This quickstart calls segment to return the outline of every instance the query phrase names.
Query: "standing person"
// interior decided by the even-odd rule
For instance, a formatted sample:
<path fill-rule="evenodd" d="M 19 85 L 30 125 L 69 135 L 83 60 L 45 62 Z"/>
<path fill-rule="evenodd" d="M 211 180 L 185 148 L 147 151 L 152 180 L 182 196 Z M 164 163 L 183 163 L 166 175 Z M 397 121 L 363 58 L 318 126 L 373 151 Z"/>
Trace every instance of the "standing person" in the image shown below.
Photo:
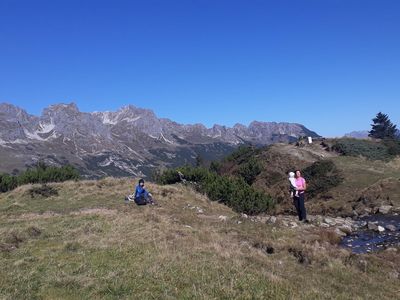
<path fill-rule="evenodd" d="M 294 195 L 293 200 L 294 198 L 294 204 L 296 208 L 298 214 L 299 220 L 305 222 L 303 223 L 308 223 L 305 205 L 305 191 L 307 187 L 307 185 L 305 179 L 301 176 L 301 172 L 302 171 L 298 170 L 295 172 L 296 178 L 296 185 L 298 193 L 298 195 Z"/>

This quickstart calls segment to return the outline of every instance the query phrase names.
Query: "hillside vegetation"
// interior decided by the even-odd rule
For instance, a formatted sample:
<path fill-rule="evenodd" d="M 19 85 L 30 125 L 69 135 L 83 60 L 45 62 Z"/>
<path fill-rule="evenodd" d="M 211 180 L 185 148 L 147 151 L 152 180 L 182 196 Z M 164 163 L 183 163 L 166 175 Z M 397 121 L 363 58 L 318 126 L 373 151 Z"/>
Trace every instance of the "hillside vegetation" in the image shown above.
<path fill-rule="evenodd" d="M 355 213 L 360 214 L 367 212 L 373 212 L 375 208 L 386 204 L 400 206 L 400 158 L 396 155 L 389 153 L 396 153 L 397 141 L 360 141 L 353 139 L 325 140 L 325 141 L 299 147 L 293 144 L 276 144 L 268 147 L 258 148 L 241 148 L 222 161 L 211 165 L 220 175 L 240 177 L 244 179 L 251 177 L 251 186 L 271 196 L 274 202 L 276 212 L 290 212 L 294 209 L 288 194 L 288 172 L 300 169 L 308 182 L 307 201 L 307 206 L 310 212 L 320 214 L 329 214 L 347 216 L 351 216 Z"/>
<path fill-rule="evenodd" d="M 256 223 L 235 213 L 226 206 L 210 200 L 192 189 L 181 184 L 161 186 L 149 183 L 148 187 L 160 206 L 140 207 L 123 203 L 124 195 L 132 192 L 134 182 L 128 179 L 116 179 L 108 178 L 98 181 L 84 181 L 47 184 L 47 188 L 56 193 L 42 193 L 40 185 L 26 185 L 0 195 L 0 298 L 6 299 L 238 299 L 395 299 L 398 295 L 398 275 L 400 271 L 399 251 L 385 251 L 378 254 L 364 255 L 355 255 L 335 245 L 328 231 L 313 226 L 289 228 L 273 224 Z"/>

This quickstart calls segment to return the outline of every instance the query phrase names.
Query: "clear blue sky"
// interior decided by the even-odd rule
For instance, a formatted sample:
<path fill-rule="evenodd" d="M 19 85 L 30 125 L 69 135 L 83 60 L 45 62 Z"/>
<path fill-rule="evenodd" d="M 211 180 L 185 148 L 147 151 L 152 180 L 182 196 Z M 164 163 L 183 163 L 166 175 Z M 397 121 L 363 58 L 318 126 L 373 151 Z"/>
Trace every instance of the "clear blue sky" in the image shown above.
<path fill-rule="evenodd" d="M 15 104 L 34 114 L 40 114 L 43 108 L 51 104 L 75 101 L 82 111 L 113 110 L 127 104 L 153 109 L 158 116 L 169 118 L 182 123 L 203 123 L 209 127 L 216 123 L 230 126 L 238 122 L 247 124 L 253 120 L 299 122 L 325 136 L 337 136 L 353 130 L 369 129 L 372 117 L 379 111 L 388 113 L 393 122 L 400 125 L 400 0 L 277 0 L 273 1 L 197 0 L 90 1 L 60 0 L 0 0 L 0 101 Z"/>

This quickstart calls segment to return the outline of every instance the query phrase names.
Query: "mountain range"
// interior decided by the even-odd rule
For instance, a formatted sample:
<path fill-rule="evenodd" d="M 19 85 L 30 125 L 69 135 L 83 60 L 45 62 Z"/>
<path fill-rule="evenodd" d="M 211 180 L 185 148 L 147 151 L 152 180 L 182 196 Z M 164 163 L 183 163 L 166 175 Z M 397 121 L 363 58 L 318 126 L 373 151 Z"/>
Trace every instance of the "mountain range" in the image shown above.
<path fill-rule="evenodd" d="M 369 131 L 365 130 L 361 130 L 359 131 L 353 131 L 344 135 L 344 137 L 360 139 L 367 139 L 369 134 Z"/>
<path fill-rule="evenodd" d="M 369 137 L 369 131 L 367 130 L 363 130 L 359 131 L 355 131 L 345 134 L 345 136 L 344 137 L 360 139 L 368 139 Z M 400 130 L 397 130 L 395 134 L 398 139 L 400 139 Z"/>
<path fill-rule="evenodd" d="M 319 137 L 317 133 L 300 124 L 290 123 L 261 122 L 255 121 L 248 126 L 237 124 L 232 127 L 218 125 L 208 128 L 201 124 L 185 125 L 163 118 L 158 118 L 152 110 L 138 108 L 132 105 L 125 106 L 114 112 L 81 112 L 74 103 L 52 105 L 44 109 L 41 116 L 31 115 L 21 108 L 4 102 L 0 106 L 0 172 L 16 173 L 40 161 L 50 165 L 62 165 L 68 163 L 75 165 L 85 177 L 120 176 L 148 176 L 157 169 L 177 166 L 187 163 L 192 164 L 198 156 L 206 160 L 220 159 L 242 144 L 266 145 L 278 142 L 294 142 L 301 136 Z"/>

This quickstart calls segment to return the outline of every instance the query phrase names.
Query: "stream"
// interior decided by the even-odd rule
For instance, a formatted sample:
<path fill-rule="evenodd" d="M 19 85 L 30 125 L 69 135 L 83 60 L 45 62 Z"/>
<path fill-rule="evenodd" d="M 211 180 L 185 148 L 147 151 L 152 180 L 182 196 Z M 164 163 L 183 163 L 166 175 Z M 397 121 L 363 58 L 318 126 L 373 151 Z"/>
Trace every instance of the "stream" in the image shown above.
<path fill-rule="evenodd" d="M 373 216 L 363 217 L 357 221 L 360 228 L 359 230 L 346 237 L 344 237 L 340 245 L 345 248 L 351 249 L 353 253 L 361 254 L 374 252 L 395 246 L 400 246 L 400 215 L 371 215 Z M 376 230 L 370 230 L 366 225 L 369 223 L 373 223 L 386 229 L 380 233 Z M 391 224 L 397 231 L 391 231 L 386 228 Z"/>

